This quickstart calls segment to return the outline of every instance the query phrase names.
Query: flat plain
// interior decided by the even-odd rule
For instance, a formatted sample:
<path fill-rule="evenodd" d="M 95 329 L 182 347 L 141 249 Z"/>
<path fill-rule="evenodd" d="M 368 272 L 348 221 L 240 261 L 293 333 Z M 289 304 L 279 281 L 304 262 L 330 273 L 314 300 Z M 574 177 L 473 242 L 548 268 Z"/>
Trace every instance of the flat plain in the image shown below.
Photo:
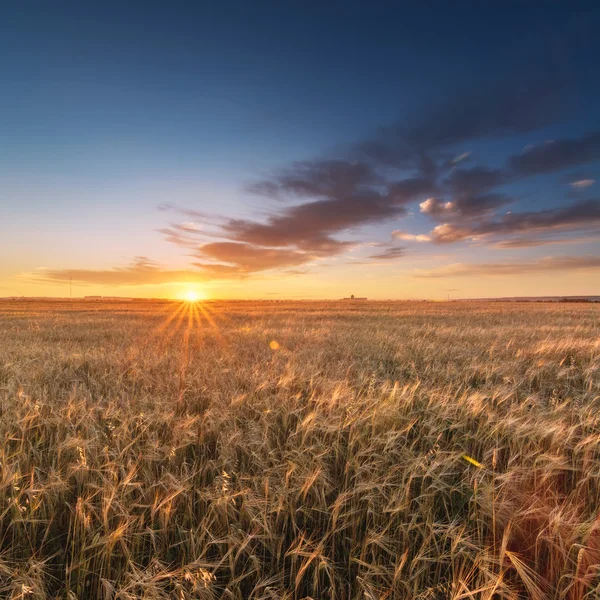
<path fill-rule="evenodd" d="M 137 598 L 330 599 L 579 599 L 600 597 L 600 304 L 448 302 L 201 302 L 16 302 L 0 302 L 0 598 L 132 599 Z"/>

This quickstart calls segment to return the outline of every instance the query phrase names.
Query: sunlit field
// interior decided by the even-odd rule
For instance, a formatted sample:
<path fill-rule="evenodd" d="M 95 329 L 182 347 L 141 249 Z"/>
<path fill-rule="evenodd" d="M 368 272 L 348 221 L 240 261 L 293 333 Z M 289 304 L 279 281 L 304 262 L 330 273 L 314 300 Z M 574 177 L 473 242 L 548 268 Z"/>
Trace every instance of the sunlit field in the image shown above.
<path fill-rule="evenodd" d="M 39 302 L 0 304 L 0 598 L 31 599 L 305 599 L 592 599 L 600 596 L 600 304 L 425 303 L 272 303 L 183 301 L 143 303 Z"/>

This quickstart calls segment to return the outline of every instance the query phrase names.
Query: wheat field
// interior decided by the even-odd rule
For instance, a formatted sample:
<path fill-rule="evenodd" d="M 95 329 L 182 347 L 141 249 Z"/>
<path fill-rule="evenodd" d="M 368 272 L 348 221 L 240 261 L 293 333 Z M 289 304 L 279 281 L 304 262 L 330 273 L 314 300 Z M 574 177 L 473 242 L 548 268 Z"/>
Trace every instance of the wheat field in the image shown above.
<path fill-rule="evenodd" d="M 339 599 L 588 599 L 600 597 L 600 305 L 521 303 L 165 302 L 97 303 L 75 302 L 0 302 L 0 597 L 15 599 Z"/>

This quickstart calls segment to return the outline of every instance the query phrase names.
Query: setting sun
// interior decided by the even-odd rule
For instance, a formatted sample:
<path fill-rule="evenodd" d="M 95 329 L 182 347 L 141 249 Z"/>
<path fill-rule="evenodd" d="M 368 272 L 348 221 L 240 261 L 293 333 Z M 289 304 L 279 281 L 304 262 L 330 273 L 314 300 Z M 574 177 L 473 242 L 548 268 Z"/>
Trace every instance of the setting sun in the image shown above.
<path fill-rule="evenodd" d="M 184 298 L 186 301 L 191 302 L 196 302 L 201 299 L 200 294 L 194 290 L 190 290 L 185 293 Z"/>

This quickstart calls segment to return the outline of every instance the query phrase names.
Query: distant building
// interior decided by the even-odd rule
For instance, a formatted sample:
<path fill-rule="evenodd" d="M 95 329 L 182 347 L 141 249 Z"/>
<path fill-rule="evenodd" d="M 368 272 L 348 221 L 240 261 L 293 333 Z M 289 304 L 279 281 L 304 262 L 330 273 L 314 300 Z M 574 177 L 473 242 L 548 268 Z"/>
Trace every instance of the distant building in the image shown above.
<path fill-rule="evenodd" d="M 367 297 L 356 297 L 353 295 L 352 295 L 348 298 L 343 298 L 344 301 L 366 301 L 367 299 Z"/>
<path fill-rule="evenodd" d="M 118 302 L 129 302 L 133 301 L 133 298 L 114 296 L 84 296 L 84 301 L 101 302 L 99 301 Z"/>

